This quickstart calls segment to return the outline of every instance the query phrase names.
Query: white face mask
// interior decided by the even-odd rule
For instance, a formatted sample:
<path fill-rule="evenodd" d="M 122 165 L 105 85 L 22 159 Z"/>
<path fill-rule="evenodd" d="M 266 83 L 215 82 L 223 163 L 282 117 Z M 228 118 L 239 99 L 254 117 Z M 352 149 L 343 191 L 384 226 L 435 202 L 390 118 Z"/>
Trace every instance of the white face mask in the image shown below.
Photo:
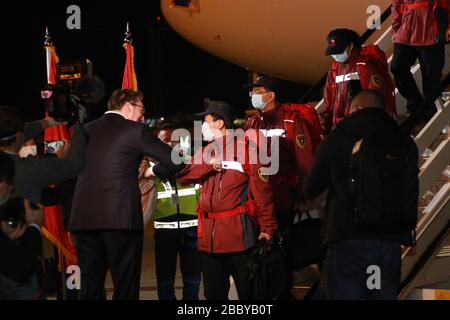
<path fill-rule="evenodd" d="M 215 136 L 210 127 L 210 124 L 205 122 L 203 122 L 202 127 L 202 133 L 205 141 L 206 141 L 210 142 L 214 140 Z"/>
<path fill-rule="evenodd" d="M 332 55 L 331 55 L 335 61 L 336 61 L 340 63 L 344 63 L 349 57 L 349 53 L 348 55 L 347 50 L 344 50 L 344 52 L 340 54 Z"/>
<path fill-rule="evenodd" d="M 264 95 L 260 94 L 253 94 L 251 98 L 253 107 L 258 110 L 262 111 L 265 107 L 267 103 L 264 103 L 262 97 Z"/>
<path fill-rule="evenodd" d="M 29 156 L 37 156 L 37 147 L 34 145 L 30 145 L 28 146 L 24 146 L 20 149 L 19 154 L 19 155 L 21 158 L 25 158 Z"/>

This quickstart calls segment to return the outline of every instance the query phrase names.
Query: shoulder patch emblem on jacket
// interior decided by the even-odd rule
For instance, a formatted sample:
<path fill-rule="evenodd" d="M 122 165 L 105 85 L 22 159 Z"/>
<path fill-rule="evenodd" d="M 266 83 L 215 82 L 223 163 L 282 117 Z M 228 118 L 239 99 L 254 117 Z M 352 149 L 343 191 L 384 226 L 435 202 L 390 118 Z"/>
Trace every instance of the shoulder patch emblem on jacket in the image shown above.
<path fill-rule="evenodd" d="M 298 146 L 302 149 L 304 149 L 307 143 L 307 139 L 306 135 L 302 134 L 300 134 L 296 136 L 296 142 Z"/>
<path fill-rule="evenodd" d="M 264 171 L 263 167 L 262 167 L 258 169 L 258 175 L 261 180 L 266 183 L 269 181 L 269 176 L 265 174 L 264 175 Z"/>
<path fill-rule="evenodd" d="M 383 80 L 381 76 L 379 75 L 373 75 L 371 78 L 371 82 L 374 87 L 376 88 L 380 88 L 383 84 Z"/>

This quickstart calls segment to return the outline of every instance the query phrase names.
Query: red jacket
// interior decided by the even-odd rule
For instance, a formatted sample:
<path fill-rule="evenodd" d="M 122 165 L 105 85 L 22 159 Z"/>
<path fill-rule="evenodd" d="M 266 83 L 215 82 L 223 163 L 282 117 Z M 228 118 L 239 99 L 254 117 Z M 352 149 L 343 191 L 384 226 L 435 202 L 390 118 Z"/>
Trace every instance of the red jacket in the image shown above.
<path fill-rule="evenodd" d="M 361 90 L 368 89 L 374 89 L 380 92 L 385 98 L 386 111 L 391 114 L 395 114 L 395 103 L 392 79 L 390 78 L 386 61 L 382 62 L 375 59 L 370 55 L 362 55 L 363 49 L 358 49 L 353 51 L 348 60 L 344 63 L 333 62 L 331 69 L 328 73 L 327 80 L 324 90 L 324 101 L 321 111 L 319 115 L 323 134 L 327 135 L 336 125 L 340 121 L 350 113 L 350 80 L 360 80 Z"/>
<path fill-rule="evenodd" d="M 274 195 L 274 201 L 276 210 L 289 210 L 293 208 L 295 204 L 299 204 L 303 201 L 302 190 L 302 184 L 303 180 L 313 163 L 315 150 L 321 139 L 320 134 L 320 126 L 317 113 L 313 107 L 305 105 L 302 108 L 311 108 L 311 114 L 313 115 L 308 123 L 300 115 L 292 109 L 299 105 L 283 104 L 268 112 L 260 113 L 248 119 L 245 125 L 244 129 L 262 129 L 267 130 L 282 129 L 283 133 L 280 139 L 279 164 L 279 170 L 277 174 L 270 177 L 270 182 Z"/>
<path fill-rule="evenodd" d="M 434 13 L 434 8 L 429 6 L 414 8 L 408 8 L 404 6 L 421 2 L 428 2 L 428 0 L 393 0 L 393 4 L 391 8 L 392 16 L 392 30 L 394 34 L 394 42 L 412 46 L 427 46 L 437 43 L 437 34 L 438 36 L 436 21 Z M 449 5 L 448 1 L 436 0 L 436 5 L 447 9 L 447 14 L 448 16 Z"/>
<path fill-rule="evenodd" d="M 273 208 L 273 194 L 266 177 L 260 174 L 261 165 L 257 164 L 240 163 L 245 168 L 244 172 L 228 169 L 221 172 L 215 171 L 210 163 L 210 159 L 217 158 L 223 161 L 236 161 L 239 149 L 235 143 L 234 154 L 226 155 L 226 149 L 232 147 L 232 142 L 221 139 L 211 143 L 201 150 L 194 156 L 193 161 L 201 160 L 201 154 L 206 155 L 202 160 L 201 164 L 189 164 L 177 177 L 180 184 L 201 183 L 200 197 L 198 205 L 199 219 L 199 232 L 198 247 L 199 251 L 214 253 L 221 253 L 242 252 L 254 246 L 261 231 L 272 235 L 277 226 Z M 255 218 L 243 213 L 218 219 L 211 219 L 208 214 L 232 210 L 241 206 L 248 196 L 248 189 L 256 206 Z M 226 147 L 222 150 L 215 152 L 213 147 L 222 144 Z M 223 160 L 220 153 L 224 154 Z"/>

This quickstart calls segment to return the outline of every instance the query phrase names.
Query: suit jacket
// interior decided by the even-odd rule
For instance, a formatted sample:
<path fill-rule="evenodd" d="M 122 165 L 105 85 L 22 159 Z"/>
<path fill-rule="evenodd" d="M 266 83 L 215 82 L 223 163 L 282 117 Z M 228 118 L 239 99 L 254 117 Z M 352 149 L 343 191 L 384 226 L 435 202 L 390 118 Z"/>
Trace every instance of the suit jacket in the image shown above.
<path fill-rule="evenodd" d="M 88 124 L 86 128 L 89 138 L 86 155 L 86 164 L 83 171 L 78 177 L 69 223 L 69 231 L 96 230 L 143 230 L 143 220 L 138 181 L 138 169 L 143 156 L 147 155 L 159 162 L 154 168 L 154 173 L 161 179 L 167 179 L 181 170 L 184 166 L 172 164 L 171 155 L 172 149 L 154 136 L 148 128 L 139 123 L 128 120 L 116 113 L 107 113 L 99 119 Z"/>

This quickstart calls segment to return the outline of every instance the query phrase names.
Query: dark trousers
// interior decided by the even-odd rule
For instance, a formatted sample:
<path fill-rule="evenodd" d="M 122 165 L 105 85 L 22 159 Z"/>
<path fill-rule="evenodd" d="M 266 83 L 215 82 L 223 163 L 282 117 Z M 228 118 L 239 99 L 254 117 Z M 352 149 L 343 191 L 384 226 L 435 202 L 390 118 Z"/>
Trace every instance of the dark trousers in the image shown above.
<path fill-rule="evenodd" d="M 284 231 L 290 228 L 293 224 L 296 212 L 295 213 L 294 209 L 290 210 L 279 210 L 277 209 L 275 210 L 278 227 L 279 230 L 283 230 Z"/>
<path fill-rule="evenodd" d="M 114 288 L 113 300 L 138 300 L 139 298 L 141 267 L 143 244 L 143 231 L 126 231 L 122 230 L 112 231 L 93 230 L 89 231 L 76 232 L 75 235 L 78 263 L 81 273 L 81 300 L 105 300 L 106 296 L 104 287 L 107 270 L 110 270 Z"/>
<path fill-rule="evenodd" d="M 230 287 L 229 277 L 232 275 L 238 294 L 240 300 L 248 300 L 248 273 L 246 265 L 249 255 L 249 251 L 234 253 L 213 254 L 202 252 L 201 255 L 201 264 L 203 276 L 204 294 L 207 300 L 228 300 L 228 295 Z"/>
<path fill-rule="evenodd" d="M 295 218 L 296 213 L 293 208 L 292 210 L 275 210 L 278 226 L 276 240 L 285 258 L 286 266 L 288 266 L 287 248 L 289 241 L 289 230 L 292 226 Z M 282 294 L 278 297 L 278 300 L 291 300 L 293 296 L 290 291 L 293 286 L 293 282 L 291 272 L 287 271 L 286 274 L 286 286 L 287 290 Z"/>
<path fill-rule="evenodd" d="M 27 281 L 22 283 L 13 280 L 1 274 L 0 275 L 0 300 L 46 300 L 45 294 L 41 290 L 39 283 L 38 277 L 36 272 L 34 272 Z"/>
<path fill-rule="evenodd" d="M 400 244 L 388 241 L 368 240 L 360 239 L 356 240 L 343 241 L 335 243 L 329 245 L 326 262 L 327 299 L 332 300 L 396 300 L 400 281 L 401 263 L 401 248 Z M 380 280 L 379 278 L 380 289 L 371 287 L 376 281 L 377 273 L 373 270 L 374 266 L 379 269 Z"/>
<path fill-rule="evenodd" d="M 180 257 L 180 266 L 183 282 L 183 300 L 198 300 L 199 288 L 201 279 L 200 258 L 197 248 L 197 227 L 190 227 L 179 229 L 155 229 L 155 258 L 158 296 L 160 300 L 176 300 L 174 286 L 178 253 Z"/>
<path fill-rule="evenodd" d="M 287 246 L 289 229 L 292 227 L 295 217 L 296 212 L 295 212 L 293 208 L 292 210 L 275 210 L 278 227 L 277 229 L 275 238 L 283 252 L 286 246 Z"/>
<path fill-rule="evenodd" d="M 396 43 L 394 45 L 394 50 L 393 59 L 391 65 L 391 72 L 393 73 L 396 85 L 399 91 L 407 101 L 407 107 L 410 112 L 414 112 L 423 103 L 423 98 L 419 91 L 410 69 L 418 59 L 421 67 L 423 91 L 425 99 L 431 102 L 426 106 L 425 120 L 429 119 L 435 112 L 434 102 L 438 97 L 440 93 L 436 96 L 436 92 L 435 88 L 440 86 L 440 80 L 445 62 L 445 50 L 444 43 L 443 42 L 429 46 L 412 46 Z"/>

